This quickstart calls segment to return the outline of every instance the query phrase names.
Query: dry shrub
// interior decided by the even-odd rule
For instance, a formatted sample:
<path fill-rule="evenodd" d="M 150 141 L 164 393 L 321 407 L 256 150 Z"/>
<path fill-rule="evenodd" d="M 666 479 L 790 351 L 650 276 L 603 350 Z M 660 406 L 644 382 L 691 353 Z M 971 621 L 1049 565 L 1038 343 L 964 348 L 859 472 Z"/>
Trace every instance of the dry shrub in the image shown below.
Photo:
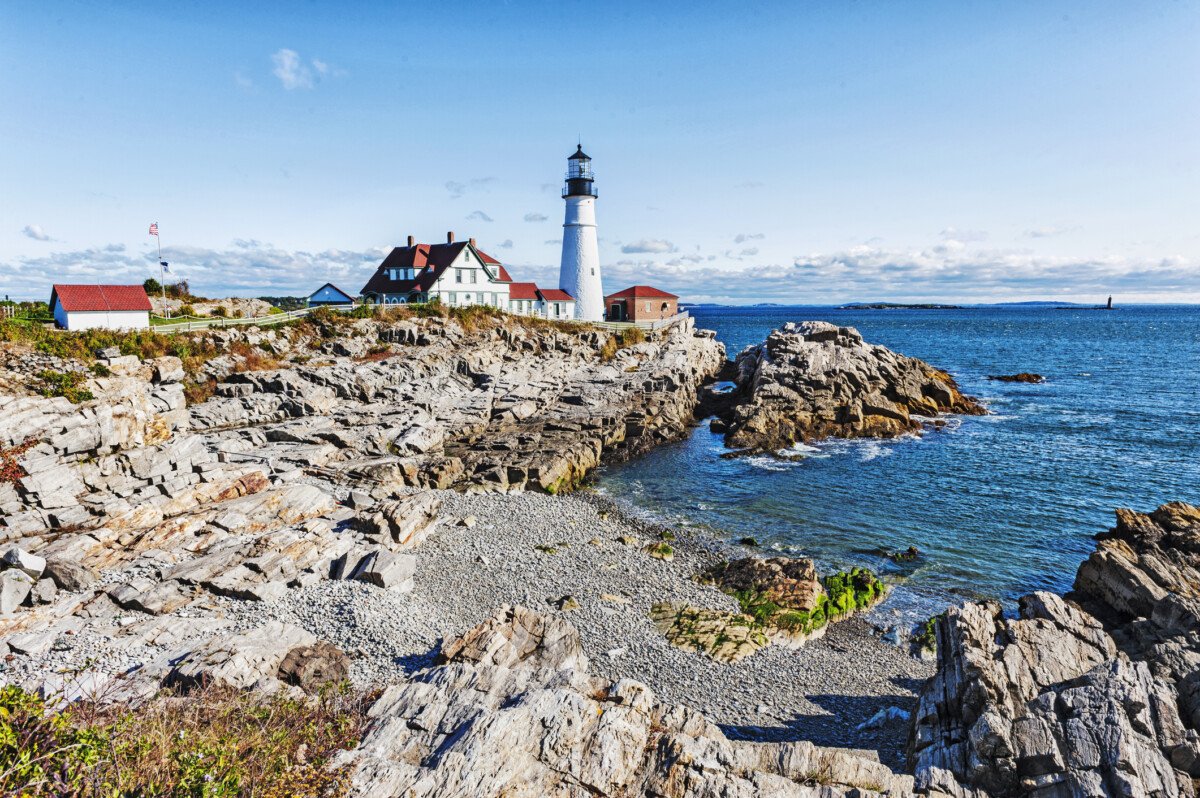
<path fill-rule="evenodd" d="M 599 355 L 601 362 L 608 362 L 614 359 L 618 351 L 633 345 L 644 342 L 646 338 L 643 330 L 638 326 L 622 328 L 617 332 L 609 336 L 601 347 Z"/>
<path fill-rule="evenodd" d="M 184 395 L 186 403 L 189 406 L 200 404 L 206 401 L 216 394 L 217 380 L 211 376 L 208 379 L 193 383 L 186 384 L 184 388 Z"/>
<path fill-rule="evenodd" d="M 234 341 L 227 346 L 227 352 L 230 356 L 240 359 L 234 369 L 235 373 L 275 370 L 279 368 L 279 363 L 273 356 L 262 349 L 242 341 Z"/>
<path fill-rule="evenodd" d="M 277 696 L 265 697 L 209 687 L 179 698 L 166 693 L 135 707 L 98 701 L 80 701 L 64 709 L 55 709 L 36 696 L 11 685 L 0 691 L 0 794 L 28 796 L 193 796 L 200 798 L 232 798 L 236 796 L 329 796 L 343 793 L 346 774 L 325 767 L 338 751 L 355 747 L 366 728 L 367 710 L 375 695 L 332 688 L 305 702 Z"/>

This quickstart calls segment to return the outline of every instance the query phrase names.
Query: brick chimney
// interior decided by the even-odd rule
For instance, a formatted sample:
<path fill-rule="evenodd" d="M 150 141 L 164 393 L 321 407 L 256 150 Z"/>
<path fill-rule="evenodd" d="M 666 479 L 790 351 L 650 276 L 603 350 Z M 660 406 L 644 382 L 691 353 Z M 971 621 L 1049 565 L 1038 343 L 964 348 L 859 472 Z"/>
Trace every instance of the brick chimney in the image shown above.
<path fill-rule="evenodd" d="M 469 243 L 472 248 L 476 248 L 476 239 L 474 238 L 469 238 Z"/>
<path fill-rule="evenodd" d="M 447 243 L 450 244 L 454 243 L 455 235 L 453 231 L 449 231 L 447 234 Z"/>
<path fill-rule="evenodd" d="M 415 246 L 415 237 L 411 235 L 407 236 L 407 247 L 411 248 Z"/>

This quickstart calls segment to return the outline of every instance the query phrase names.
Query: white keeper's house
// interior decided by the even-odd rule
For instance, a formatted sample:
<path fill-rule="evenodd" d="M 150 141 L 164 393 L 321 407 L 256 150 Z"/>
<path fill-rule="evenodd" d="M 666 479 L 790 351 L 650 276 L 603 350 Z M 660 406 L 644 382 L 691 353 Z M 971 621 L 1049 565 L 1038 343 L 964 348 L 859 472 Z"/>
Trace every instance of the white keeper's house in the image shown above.
<path fill-rule="evenodd" d="M 67 330 L 102 329 L 119 330 L 146 329 L 150 327 L 151 304 L 142 285 L 69 285 L 55 284 L 50 299 L 50 307 L 58 326 Z"/>
<path fill-rule="evenodd" d="M 360 292 L 364 303 L 390 305 L 431 302 L 436 299 L 448 306 L 486 305 L 513 313 L 565 319 L 574 317 L 574 298 L 560 289 L 539 290 L 533 283 L 515 283 L 500 262 L 478 249 L 474 238 L 458 243 L 451 231 L 445 244 L 419 244 L 409 235 L 407 246 L 394 248 Z"/>

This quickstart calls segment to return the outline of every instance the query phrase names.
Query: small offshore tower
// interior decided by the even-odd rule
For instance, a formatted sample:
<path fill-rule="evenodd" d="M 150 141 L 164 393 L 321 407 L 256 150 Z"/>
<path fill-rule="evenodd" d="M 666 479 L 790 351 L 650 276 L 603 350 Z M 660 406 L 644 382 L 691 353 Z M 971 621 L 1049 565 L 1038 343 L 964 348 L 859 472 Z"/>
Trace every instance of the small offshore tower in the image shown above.
<path fill-rule="evenodd" d="M 559 286 L 575 299 L 575 319 L 598 323 L 603 320 L 604 301 L 599 261 L 595 213 L 596 190 L 590 157 L 583 152 L 580 144 L 576 152 L 568 158 L 568 169 L 562 194 L 566 204 Z"/>

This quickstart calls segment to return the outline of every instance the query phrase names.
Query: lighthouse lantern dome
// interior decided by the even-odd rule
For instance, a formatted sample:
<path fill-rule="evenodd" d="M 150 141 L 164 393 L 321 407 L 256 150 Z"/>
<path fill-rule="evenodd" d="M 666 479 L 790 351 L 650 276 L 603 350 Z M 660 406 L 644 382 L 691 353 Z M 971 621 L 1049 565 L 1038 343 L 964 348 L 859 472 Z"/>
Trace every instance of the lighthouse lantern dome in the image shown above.
<path fill-rule="evenodd" d="M 563 196 L 597 196 L 593 183 L 594 179 L 591 163 L 591 158 L 584 153 L 580 144 L 576 152 L 568 157 L 568 169 L 566 177 L 566 184 L 563 190 Z"/>

